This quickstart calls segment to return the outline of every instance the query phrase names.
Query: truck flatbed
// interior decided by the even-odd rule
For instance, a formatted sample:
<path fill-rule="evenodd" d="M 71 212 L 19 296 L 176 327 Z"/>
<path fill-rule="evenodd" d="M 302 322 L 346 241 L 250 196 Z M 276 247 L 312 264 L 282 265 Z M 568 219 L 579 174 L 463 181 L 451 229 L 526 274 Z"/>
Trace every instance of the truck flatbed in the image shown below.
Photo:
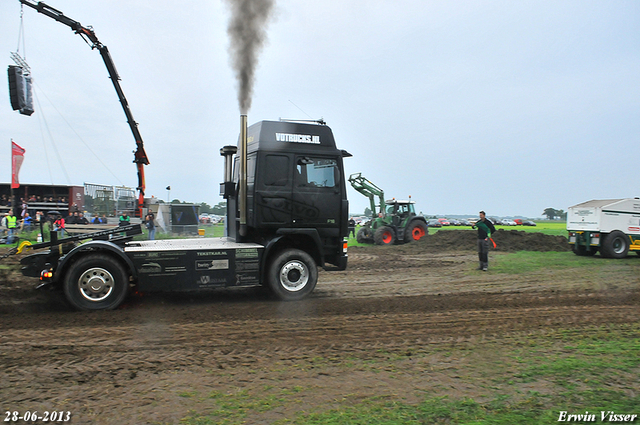
<path fill-rule="evenodd" d="M 239 243 L 227 237 L 219 237 L 217 238 L 203 238 L 181 239 L 154 240 L 152 241 L 137 241 L 128 243 L 125 247 L 125 252 L 148 251 L 157 251 L 196 250 L 228 249 L 251 248 L 265 248 L 261 245 L 256 243 Z"/>

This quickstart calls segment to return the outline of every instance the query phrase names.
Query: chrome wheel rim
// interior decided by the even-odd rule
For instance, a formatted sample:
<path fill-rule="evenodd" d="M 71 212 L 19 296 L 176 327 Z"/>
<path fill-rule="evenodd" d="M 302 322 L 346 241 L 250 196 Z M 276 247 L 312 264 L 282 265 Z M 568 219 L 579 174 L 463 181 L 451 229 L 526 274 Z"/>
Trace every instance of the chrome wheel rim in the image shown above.
<path fill-rule="evenodd" d="M 281 269 L 279 275 L 281 285 L 286 289 L 293 292 L 299 291 L 305 287 L 309 281 L 309 270 L 303 262 L 296 260 L 291 260 L 284 265 Z"/>
<path fill-rule="evenodd" d="M 87 270 L 83 273 L 78 280 L 78 287 L 81 294 L 84 298 L 92 302 L 99 302 L 105 300 L 113 292 L 115 283 L 114 278 L 108 270 L 96 267 Z"/>

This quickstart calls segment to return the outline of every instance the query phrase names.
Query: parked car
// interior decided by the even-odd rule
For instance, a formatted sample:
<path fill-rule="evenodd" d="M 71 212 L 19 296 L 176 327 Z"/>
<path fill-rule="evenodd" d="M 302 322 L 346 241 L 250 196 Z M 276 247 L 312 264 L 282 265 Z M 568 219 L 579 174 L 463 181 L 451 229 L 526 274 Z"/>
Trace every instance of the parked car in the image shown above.
<path fill-rule="evenodd" d="M 529 220 L 524 220 L 523 222 L 522 220 L 522 225 L 527 226 L 534 226 L 538 225 L 534 222 Z"/>
<path fill-rule="evenodd" d="M 450 225 L 453 226 L 459 226 L 461 225 L 460 221 L 459 221 L 455 219 L 449 219 Z"/>
<path fill-rule="evenodd" d="M 515 225 L 523 225 L 523 220 L 521 219 L 516 219 L 512 220 L 517 224 Z"/>
<path fill-rule="evenodd" d="M 502 225 L 507 226 L 515 226 L 517 225 L 515 221 L 507 219 L 503 219 L 502 221 Z"/>
<path fill-rule="evenodd" d="M 471 226 L 471 224 L 468 220 L 464 219 L 460 219 L 462 220 L 459 220 L 460 225 L 463 226 Z"/>
<path fill-rule="evenodd" d="M 445 218 L 441 218 L 437 219 L 441 224 L 443 226 L 449 226 L 450 224 L 450 222 Z"/>
<path fill-rule="evenodd" d="M 442 226 L 441 222 L 437 219 L 430 219 L 429 221 L 428 219 L 427 226 L 430 227 L 442 227 Z"/>
<path fill-rule="evenodd" d="M 353 216 L 354 220 L 356 223 L 356 225 L 363 225 L 370 220 L 370 218 L 366 216 Z"/>

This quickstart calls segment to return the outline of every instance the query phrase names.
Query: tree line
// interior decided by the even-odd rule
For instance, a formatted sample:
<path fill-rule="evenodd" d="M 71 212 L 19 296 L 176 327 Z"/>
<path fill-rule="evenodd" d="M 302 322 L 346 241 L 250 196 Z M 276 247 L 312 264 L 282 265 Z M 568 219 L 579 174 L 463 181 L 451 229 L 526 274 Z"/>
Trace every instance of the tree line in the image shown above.
<path fill-rule="evenodd" d="M 550 220 L 560 219 L 561 220 L 565 220 L 567 216 L 567 214 L 563 209 L 557 210 L 553 208 L 547 208 L 543 211 L 543 215 L 544 215 Z"/>

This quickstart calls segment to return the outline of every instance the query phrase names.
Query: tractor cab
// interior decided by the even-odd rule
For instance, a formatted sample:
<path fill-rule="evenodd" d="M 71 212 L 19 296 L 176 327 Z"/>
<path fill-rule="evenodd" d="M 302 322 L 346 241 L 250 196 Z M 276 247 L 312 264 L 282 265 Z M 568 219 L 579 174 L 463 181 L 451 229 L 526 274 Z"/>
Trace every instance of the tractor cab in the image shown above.
<path fill-rule="evenodd" d="M 394 199 L 386 201 L 386 215 L 397 215 L 403 218 L 411 215 L 415 215 L 415 201 L 399 200 Z"/>
<path fill-rule="evenodd" d="M 389 224 L 396 226 L 400 226 L 406 221 L 407 217 L 415 216 L 415 209 L 414 204 L 416 203 L 412 201 L 391 199 L 391 200 L 386 201 L 385 221 Z"/>

